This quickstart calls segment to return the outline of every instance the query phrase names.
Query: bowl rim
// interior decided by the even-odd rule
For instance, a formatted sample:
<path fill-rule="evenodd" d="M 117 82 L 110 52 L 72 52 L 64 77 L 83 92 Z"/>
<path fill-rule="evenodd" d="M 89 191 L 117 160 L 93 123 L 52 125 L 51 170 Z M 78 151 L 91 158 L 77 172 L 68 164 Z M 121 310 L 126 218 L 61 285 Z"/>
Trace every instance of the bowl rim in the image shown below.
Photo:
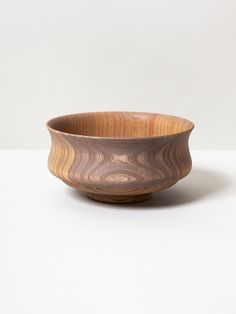
<path fill-rule="evenodd" d="M 169 137 L 187 133 L 191 133 L 191 132 L 195 127 L 194 123 L 188 119 L 175 115 L 161 113 L 153 112 L 131 111 L 90 111 L 88 112 L 80 112 L 69 114 L 57 116 L 51 119 L 46 122 L 46 126 L 49 131 L 59 134 L 62 134 L 66 136 L 76 137 L 81 138 L 105 140 L 114 140 L 116 141 L 135 140 L 156 139 Z M 171 117 L 174 118 L 180 119 L 187 122 L 192 126 L 187 129 L 187 130 L 165 135 L 146 136 L 132 137 L 114 137 L 89 135 L 75 134 L 57 130 L 53 128 L 49 125 L 51 122 L 61 118 L 63 118 L 84 114 L 99 114 L 104 113 L 119 113 L 140 114 L 151 114 Z"/>

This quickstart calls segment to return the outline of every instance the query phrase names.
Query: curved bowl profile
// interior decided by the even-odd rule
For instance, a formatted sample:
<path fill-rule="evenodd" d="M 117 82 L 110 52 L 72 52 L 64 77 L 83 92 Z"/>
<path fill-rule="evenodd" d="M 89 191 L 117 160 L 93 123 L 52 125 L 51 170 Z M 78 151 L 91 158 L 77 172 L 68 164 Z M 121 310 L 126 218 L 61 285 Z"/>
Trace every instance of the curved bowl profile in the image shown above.
<path fill-rule="evenodd" d="M 49 170 L 57 177 L 74 188 L 87 193 L 89 197 L 95 200 L 112 203 L 127 203 L 146 200 L 150 197 L 152 192 L 161 191 L 171 186 L 184 177 L 190 172 L 192 164 L 188 144 L 189 136 L 194 126 L 192 122 L 178 117 L 153 113 L 127 112 L 90 112 L 63 116 L 52 119 L 47 124 L 48 129 L 51 136 L 52 143 L 48 161 Z"/>

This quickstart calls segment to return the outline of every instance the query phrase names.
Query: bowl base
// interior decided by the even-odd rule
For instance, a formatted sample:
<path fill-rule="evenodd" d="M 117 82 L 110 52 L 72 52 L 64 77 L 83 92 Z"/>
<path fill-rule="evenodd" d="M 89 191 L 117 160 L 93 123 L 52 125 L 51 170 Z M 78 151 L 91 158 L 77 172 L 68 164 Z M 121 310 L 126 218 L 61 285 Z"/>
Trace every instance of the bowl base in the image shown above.
<path fill-rule="evenodd" d="M 152 193 L 136 195 L 105 195 L 93 193 L 87 193 L 88 197 L 96 201 L 108 203 L 114 203 L 119 204 L 130 203 L 139 202 L 147 200 L 151 197 Z"/>

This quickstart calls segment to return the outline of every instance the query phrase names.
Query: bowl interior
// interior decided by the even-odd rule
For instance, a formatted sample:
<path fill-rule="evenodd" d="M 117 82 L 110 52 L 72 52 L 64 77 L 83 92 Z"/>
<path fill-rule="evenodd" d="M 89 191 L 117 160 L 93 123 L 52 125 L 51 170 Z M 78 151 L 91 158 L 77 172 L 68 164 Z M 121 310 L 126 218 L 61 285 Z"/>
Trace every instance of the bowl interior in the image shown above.
<path fill-rule="evenodd" d="M 129 112 L 92 112 L 90 113 L 84 113 L 68 115 L 52 119 L 48 123 L 48 127 L 57 131 L 72 134 L 101 137 L 128 138 L 139 137 L 165 136 L 187 131 L 193 129 L 193 123 L 185 119 L 174 116 L 151 113 Z"/>

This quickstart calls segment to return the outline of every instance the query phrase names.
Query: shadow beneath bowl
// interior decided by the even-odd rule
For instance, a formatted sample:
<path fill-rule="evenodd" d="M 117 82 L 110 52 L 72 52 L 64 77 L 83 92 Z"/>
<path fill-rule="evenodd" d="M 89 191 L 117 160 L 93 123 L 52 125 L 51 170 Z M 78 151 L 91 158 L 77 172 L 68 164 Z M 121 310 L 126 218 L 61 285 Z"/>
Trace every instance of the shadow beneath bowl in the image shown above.
<path fill-rule="evenodd" d="M 126 208 L 135 209 L 164 209 L 169 207 L 173 207 L 190 203 L 198 201 L 224 191 L 230 186 L 230 180 L 225 176 L 216 172 L 209 170 L 198 168 L 194 168 L 189 175 L 185 178 L 181 180 L 174 186 L 164 191 L 153 193 L 151 199 L 147 200 L 147 201 L 128 204 L 111 204 L 96 202 L 88 198 L 87 195 L 78 191 L 70 189 L 69 191 L 70 195 L 85 202 L 93 202 L 103 207 L 118 207 L 121 209 L 128 209 Z"/>
<path fill-rule="evenodd" d="M 225 176 L 216 172 L 204 169 L 198 168 L 194 168 L 188 176 L 178 182 L 172 187 L 164 191 L 158 192 L 153 194 L 152 198 L 144 204 L 137 204 L 144 208 L 147 207 L 160 208 L 173 207 L 178 205 L 182 205 L 191 203 L 199 201 L 205 198 L 209 198 L 210 197 L 226 190 L 230 185 L 230 180 Z"/>

